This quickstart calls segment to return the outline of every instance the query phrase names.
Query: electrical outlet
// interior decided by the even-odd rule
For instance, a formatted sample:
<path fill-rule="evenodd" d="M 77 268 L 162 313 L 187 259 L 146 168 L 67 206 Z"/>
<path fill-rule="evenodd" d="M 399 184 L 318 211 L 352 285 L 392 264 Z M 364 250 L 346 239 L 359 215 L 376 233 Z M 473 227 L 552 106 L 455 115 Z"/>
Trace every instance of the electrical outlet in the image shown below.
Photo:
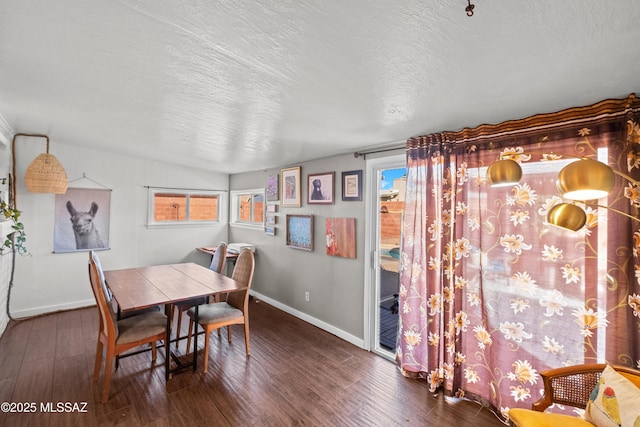
<path fill-rule="evenodd" d="M 305 292 L 305 301 L 307 301 L 307 303 L 310 299 L 310 297 L 309 292 Z"/>

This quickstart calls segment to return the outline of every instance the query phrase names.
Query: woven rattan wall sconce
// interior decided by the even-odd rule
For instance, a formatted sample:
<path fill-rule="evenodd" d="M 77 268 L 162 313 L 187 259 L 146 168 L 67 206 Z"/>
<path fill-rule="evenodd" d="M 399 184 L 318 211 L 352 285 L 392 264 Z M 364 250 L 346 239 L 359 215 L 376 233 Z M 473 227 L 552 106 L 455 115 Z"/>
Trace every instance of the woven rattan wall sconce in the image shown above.
<path fill-rule="evenodd" d="M 16 163 L 15 154 L 15 143 L 18 136 L 46 138 L 46 152 L 38 155 L 28 167 L 25 173 L 25 183 L 27 190 L 31 192 L 44 193 L 64 194 L 67 189 L 68 181 L 65 169 L 54 155 L 49 154 L 49 136 L 38 134 L 32 134 L 18 133 L 13 136 L 12 157 L 15 177 L 15 167 Z"/>

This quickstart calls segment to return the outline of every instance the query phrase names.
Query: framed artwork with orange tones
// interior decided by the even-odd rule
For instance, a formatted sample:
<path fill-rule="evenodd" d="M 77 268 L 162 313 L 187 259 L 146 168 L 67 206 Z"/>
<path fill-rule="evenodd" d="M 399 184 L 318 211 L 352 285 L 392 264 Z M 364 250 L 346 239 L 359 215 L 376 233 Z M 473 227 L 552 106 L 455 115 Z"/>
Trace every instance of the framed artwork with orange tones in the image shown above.
<path fill-rule="evenodd" d="M 353 258 L 357 258 L 356 245 L 356 223 L 355 218 L 326 218 L 325 232 L 326 238 L 326 254 L 330 256 Z"/>

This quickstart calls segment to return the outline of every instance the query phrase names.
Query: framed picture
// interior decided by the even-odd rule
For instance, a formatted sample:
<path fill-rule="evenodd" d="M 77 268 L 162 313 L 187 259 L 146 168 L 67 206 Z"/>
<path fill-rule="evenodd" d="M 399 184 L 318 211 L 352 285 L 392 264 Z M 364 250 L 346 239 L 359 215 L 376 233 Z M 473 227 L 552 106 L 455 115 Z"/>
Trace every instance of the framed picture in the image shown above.
<path fill-rule="evenodd" d="M 275 215 L 271 214 L 267 214 L 265 218 L 265 223 L 271 225 L 276 224 L 277 220 L 277 218 Z"/>
<path fill-rule="evenodd" d="M 301 207 L 301 198 L 300 167 L 293 167 L 291 168 L 281 169 L 281 206 L 297 207 Z"/>
<path fill-rule="evenodd" d="M 277 212 L 277 205 L 273 204 L 268 204 L 267 207 L 267 212 L 269 213 L 273 213 Z"/>
<path fill-rule="evenodd" d="M 307 204 L 334 204 L 334 180 L 335 172 L 326 172 L 328 173 L 310 174 L 308 175 L 307 196 Z"/>
<path fill-rule="evenodd" d="M 109 249 L 110 198 L 111 190 L 87 188 L 68 188 L 66 194 L 55 194 L 54 252 L 58 253 Z"/>
<path fill-rule="evenodd" d="M 271 236 L 275 236 L 276 233 L 275 228 L 276 227 L 270 226 L 266 226 L 265 228 L 265 232 L 266 234 Z"/>
<path fill-rule="evenodd" d="M 354 171 L 342 172 L 342 201 L 362 201 L 362 170 L 356 170 Z"/>
<path fill-rule="evenodd" d="M 356 222 L 355 218 L 326 218 L 325 226 L 326 246 L 326 255 L 333 256 L 348 258 L 356 258 Z"/>
<path fill-rule="evenodd" d="M 267 177 L 266 194 L 266 199 L 269 203 L 269 201 L 279 201 L 279 174 L 274 174 L 276 175 L 271 175 Z"/>
<path fill-rule="evenodd" d="M 288 215 L 286 217 L 286 246 L 309 251 L 313 251 L 313 222 L 314 218 L 313 215 Z"/>

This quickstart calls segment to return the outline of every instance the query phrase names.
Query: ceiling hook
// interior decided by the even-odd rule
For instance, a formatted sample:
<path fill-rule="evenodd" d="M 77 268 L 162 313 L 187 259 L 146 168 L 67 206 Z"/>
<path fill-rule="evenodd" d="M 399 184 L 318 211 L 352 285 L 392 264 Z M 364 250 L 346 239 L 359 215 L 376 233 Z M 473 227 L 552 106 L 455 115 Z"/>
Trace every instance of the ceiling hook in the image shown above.
<path fill-rule="evenodd" d="M 467 16 L 472 17 L 474 13 L 473 10 L 475 6 L 476 5 L 471 4 L 470 0 L 468 0 L 468 5 L 465 9 Z"/>

